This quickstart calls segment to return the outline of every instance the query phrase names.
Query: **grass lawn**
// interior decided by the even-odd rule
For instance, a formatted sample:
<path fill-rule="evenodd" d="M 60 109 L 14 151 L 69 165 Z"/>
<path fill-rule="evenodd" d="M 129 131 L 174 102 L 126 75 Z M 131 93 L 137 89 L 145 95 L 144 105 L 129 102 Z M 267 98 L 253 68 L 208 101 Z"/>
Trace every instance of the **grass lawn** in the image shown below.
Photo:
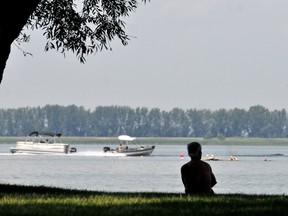
<path fill-rule="evenodd" d="M 108 216 L 112 215 L 135 216 L 158 216 L 162 215 L 169 216 L 185 215 L 189 216 L 196 215 L 245 215 L 249 216 L 254 215 L 288 215 L 288 197 L 285 195 L 255 195 L 233 194 L 200 195 L 186 196 L 185 194 L 163 193 L 145 193 L 141 192 L 129 193 L 117 193 L 73 190 L 40 186 L 38 187 L 0 184 L 0 216 L 27 215 L 31 216 L 36 215 L 62 216 L 81 215 L 104 215 Z"/>

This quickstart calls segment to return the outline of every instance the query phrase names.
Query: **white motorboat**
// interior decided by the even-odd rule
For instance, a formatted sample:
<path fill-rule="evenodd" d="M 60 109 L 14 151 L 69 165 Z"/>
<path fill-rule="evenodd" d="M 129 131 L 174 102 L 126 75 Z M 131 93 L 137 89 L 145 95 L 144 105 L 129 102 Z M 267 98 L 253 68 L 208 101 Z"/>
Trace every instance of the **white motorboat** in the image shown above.
<path fill-rule="evenodd" d="M 136 138 L 125 135 L 121 135 L 119 136 L 118 137 L 119 145 L 117 148 L 113 149 L 112 149 L 109 147 L 104 147 L 103 150 L 106 153 L 117 154 L 123 156 L 147 156 L 151 155 L 155 148 L 155 146 L 141 145 L 137 145 L 135 142 Z"/>
<path fill-rule="evenodd" d="M 40 132 L 34 131 L 28 135 L 25 141 L 19 141 L 16 143 L 16 147 L 11 147 L 10 149 L 11 153 L 18 153 L 39 154 L 58 153 L 62 153 L 66 154 L 69 153 L 73 153 L 77 151 L 77 149 L 73 147 L 71 149 L 69 144 L 62 143 L 58 140 L 62 134 L 57 133 L 59 134 L 48 132 Z"/>

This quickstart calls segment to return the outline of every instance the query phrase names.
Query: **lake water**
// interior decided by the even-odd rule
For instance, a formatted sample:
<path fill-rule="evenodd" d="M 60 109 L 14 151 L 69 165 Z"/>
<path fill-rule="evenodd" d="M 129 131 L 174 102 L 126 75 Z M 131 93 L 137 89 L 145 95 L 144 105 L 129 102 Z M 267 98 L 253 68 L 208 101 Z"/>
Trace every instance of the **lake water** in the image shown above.
<path fill-rule="evenodd" d="M 40 185 L 72 189 L 80 189 L 96 191 L 123 192 L 161 192 L 184 193 L 184 188 L 181 181 L 180 169 L 183 164 L 189 161 L 186 151 L 186 145 L 157 145 L 151 156 L 141 157 L 130 157 L 106 156 L 102 151 L 104 145 L 71 145 L 77 148 L 78 152 L 73 154 L 61 155 L 23 155 L 11 154 L 8 149 L 15 145 L 0 144 L 0 183 L 5 184 L 34 185 Z M 219 161 L 208 161 L 217 179 L 217 185 L 213 188 L 215 193 L 224 194 L 232 193 L 253 194 L 288 194 L 288 146 L 220 146 L 202 145 L 203 156 L 208 155 L 212 155 L 224 159 Z M 239 161 L 229 161 L 228 159 L 232 155 L 237 157 Z M 181 152 L 185 154 L 183 160 L 180 156 Z"/>

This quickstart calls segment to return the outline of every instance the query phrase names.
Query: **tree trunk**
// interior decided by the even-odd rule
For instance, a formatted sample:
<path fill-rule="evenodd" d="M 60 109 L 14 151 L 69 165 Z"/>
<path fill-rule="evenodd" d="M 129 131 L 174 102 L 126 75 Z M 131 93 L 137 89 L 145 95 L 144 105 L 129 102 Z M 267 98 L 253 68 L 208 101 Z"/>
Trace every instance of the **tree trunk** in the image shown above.
<path fill-rule="evenodd" d="M 27 21 L 34 11 L 41 0 L 22 0 L 20 1 L 6 0 L 0 3 L 1 7 L 0 12 L 0 83 L 1 83 L 3 76 L 4 71 L 8 57 L 9 57 L 11 44 L 12 44 L 14 40 L 18 37 L 23 28 L 27 22 Z"/>

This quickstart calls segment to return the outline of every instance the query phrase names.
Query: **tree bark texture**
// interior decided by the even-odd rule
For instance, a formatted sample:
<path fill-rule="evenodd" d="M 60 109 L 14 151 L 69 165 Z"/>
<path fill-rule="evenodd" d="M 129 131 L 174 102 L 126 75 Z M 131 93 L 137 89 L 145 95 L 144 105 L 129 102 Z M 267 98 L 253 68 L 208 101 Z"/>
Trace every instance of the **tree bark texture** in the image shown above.
<path fill-rule="evenodd" d="M 19 35 L 23 28 L 41 0 L 20 0 L 16 1 L 10 0 L 5 0 L 0 3 L 0 61 L 0 84 L 2 81 L 4 71 L 10 52 L 10 47 L 13 42 Z"/>

